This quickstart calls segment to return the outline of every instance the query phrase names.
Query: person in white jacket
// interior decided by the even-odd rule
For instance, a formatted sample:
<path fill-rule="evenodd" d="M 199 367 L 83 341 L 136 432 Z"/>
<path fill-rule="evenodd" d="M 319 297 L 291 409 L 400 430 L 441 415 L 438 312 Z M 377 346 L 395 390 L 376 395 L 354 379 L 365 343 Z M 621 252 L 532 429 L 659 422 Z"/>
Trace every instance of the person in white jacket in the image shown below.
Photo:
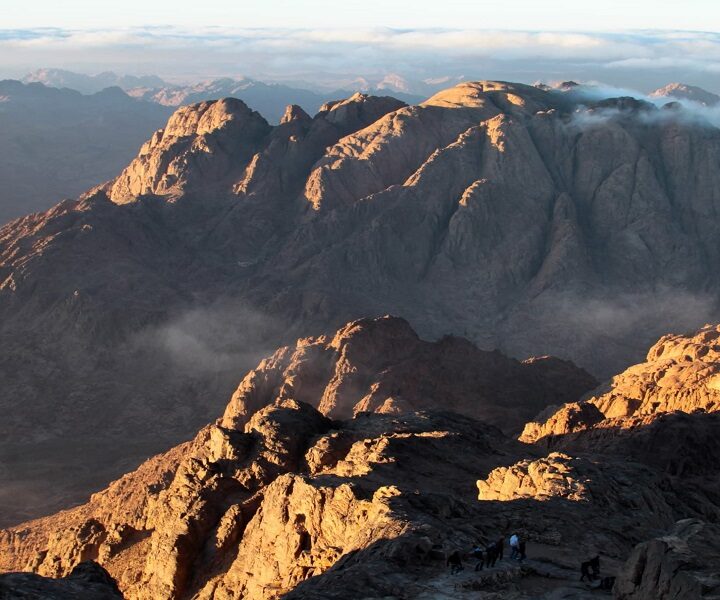
<path fill-rule="evenodd" d="M 509 558 L 514 559 L 519 558 L 520 554 L 519 548 L 520 544 L 519 536 L 515 533 L 513 533 L 510 539 L 511 554 Z"/>

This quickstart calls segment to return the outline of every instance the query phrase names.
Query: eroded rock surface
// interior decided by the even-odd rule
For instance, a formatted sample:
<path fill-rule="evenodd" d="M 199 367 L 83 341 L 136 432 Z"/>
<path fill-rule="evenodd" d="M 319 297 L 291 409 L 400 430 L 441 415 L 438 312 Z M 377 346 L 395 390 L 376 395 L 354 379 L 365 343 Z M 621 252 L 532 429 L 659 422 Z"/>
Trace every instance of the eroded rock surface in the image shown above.
<path fill-rule="evenodd" d="M 613 378 L 590 398 L 580 403 L 569 403 L 550 415 L 542 415 L 546 419 L 528 423 L 520 439 L 527 442 L 536 442 L 544 439 L 549 443 L 554 443 L 553 437 L 560 437 L 590 429 L 625 428 L 648 423 L 658 417 L 677 411 L 685 413 L 712 413 L 720 411 L 720 326 L 708 325 L 696 332 L 685 335 L 672 334 L 664 336 L 650 348 L 645 361 L 632 366 Z"/>
<path fill-rule="evenodd" d="M 614 597 L 620 600 L 653 599 L 661 600 L 717 598 L 720 593 L 720 573 L 718 569 L 720 558 L 720 526 L 689 518 L 679 522 L 665 535 L 638 545 L 620 572 L 614 588 Z"/>
<path fill-rule="evenodd" d="M 349 418 L 360 412 L 376 412 L 392 414 L 439 408 L 478 418 L 509 431 L 517 429 L 531 416 L 551 403 L 570 397 L 578 398 L 596 384 L 592 376 L 568 362 L 546 357 L 520 362 L 496 352 L 481 351 L 465 339 L 448 336 L 436 342 L 422 341 L 405 320 L 393 316 L 351 322 L 332 335 L 301 339 L 295 345 L 282 348 L 265 360 L 241 382 L 225 412 L 222 422 L 227 427 L 241 427 L 249 415 L 275 399 L 293 398 L 313 405 L 331 418 Z"/>
<path fill-rule="evenodd" d="M 531 386 L 557 390 L 558 372 L 565 372 L 573 390 L 581 370 L 549 359 L 548 373 L 540 360 L 525 364 L 478 350 L 457 338 L 423 343 L 404 320 L 386 317 L 352 322 L 333 335 L 303 340 L 274 354 L 243 380 L 221 419 L 203 428 L 194 439 L 146 462 L 80 507 L 0 532 L 0 570 L 27 570 L 42 576 L 65 577 L 81 562 L 95 559 L 115 579 L 126 598 L 142 600 L 324 598 L 472 598 L 516 600 L 595 597 L 597 583 L 579 582 L 579 563 L 600 554 L 602 576 L 615 576 L 628 557 L 615 589 L 639 598 L 655 585 L 685 593 L 702 580 L 710 562 L 698 565 L 669 556 L 683 545 L 673 542 L 657 552 L 654 542 L 632 549 L 672 527 L 680 519 L 718 521 L 720 445 L 717 434 L 720 414 L 671 412 L 644 415 L 586 424 L 570 434 L 533 444 L 520 443 L 477 415 L 507 426 L 507 404 L 528 402 L 524 379 L 529 368 Z M 450 552 L 459 551 L 467 565 L 475 566 L 468 552 L 516 532 L 527 542 L 528 559 L 521 564 L 506 557 L 482 572 L 468 569 L 451 578 L 445 562 Z M 389 382 L 407 402 L 389 409 L 381 391 Z M 694 524 L 675 536 L 693 546 L 703 545 Z M 505 381 L 509 372 L 515 383 L 506 394 L 483 381 Z M 467 385 L 473 403 L 460 402 L 459 384 Z M 380 400 L 358 403 L 372 391 Z"/>

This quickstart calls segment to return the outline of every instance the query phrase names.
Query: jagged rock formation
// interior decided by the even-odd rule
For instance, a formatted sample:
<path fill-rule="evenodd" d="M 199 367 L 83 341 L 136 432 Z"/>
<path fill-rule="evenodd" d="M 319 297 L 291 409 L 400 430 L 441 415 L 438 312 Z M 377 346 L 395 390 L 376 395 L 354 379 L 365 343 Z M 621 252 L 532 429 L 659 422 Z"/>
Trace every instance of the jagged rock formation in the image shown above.
<path fill-rule="evenodd" d="M 123 597 L 118 588 L 116 583 L 104 569 L 92 561 L 80 563 L 65 577 L 58 579 L 50 579 L 28 573 L 16 573 L 0 574 L 0 599 L 8 600 L 122 600 Z"/>
<path fill-rule="evenodd" d="M 255 413 L 241 432 L 214 424 L 201 431 L 193 442 L 153 460 L 93 498 L 88 505 L 2 533 L 2 568 L 30 568 L 44 575 L 63 576 L 78 560 L 91 557 L 99 561 L 116 577 L 127 598 L 182 598 L 197 595 L 202 598 L 275 597 L 311 576 L 323 573 L 343 556 L 352 562 L 352 555 L 380 546 L 380 555 L 390 561 L 383 570 L 391 572 L 400 561 L 415 556 L 415 546 L 430 536 L 443 543 L 442 517 L 432 515 L 456 504 L 449 489 L 442 489 L 450 481 L 466 481 L 471 472 L 470 465 L 447 465 L 441 482 L 433 468 L 452 453 L 472 452 L 475 468 L 494 459 L 501 447 L 513 446 L 498 430 L 454 415 L 411 414 L 400 417 L 385 415 L 364 415 L 344 424 L 331 422 L 309 406 L 286 399 Z M 422 495 L 414 500 L 415 490 L 422 490 Z"/>
<path fill-rule="evenodd" d="M 23 215 L 46 210 L 64 198 L 72 198 L 116 175 L 132 158 L 143 141 L 167 120 L 171 112 L 164 107 L 134 100 L 115 87 L 86 96 L 69 89 L 52 89 L 38 83 L 26 85 L 14 80 L 0 81 L 0 153 L 4 157 L 0 164 L 0 226 Z"/>
<path fill-rule="evenodd" d="M 185 438 L 222 409 L 218 399 L 228 396 L 239 368 L 250 367 L 265 350 L 366 315 L 400 314 L 428 339 L 451 333 L 520 358 L 550 354 L 571 359 L 600 376 L 625 367 L 661 332 L 697 326 L 717 315 L 718 211 L 720 135 L 714 127 L 682 118 L 682 108 L 660 114 L 651 104 L 619 99 L 595 105 L 568 92 L 500 82 L 467 82 L 438 94 L 418 106 L 361 95 L 327 105 L 314 117 L 292 108 L 283 123 L 273 128 L 236 100 L 184 107 L 162 134 L 157 133 L 123 175 L 79 199 L 0 229 L 0 344 L 7 350 L 0 359 L 3 384 L 0 406 L 5 412 L 0 457 L 8 457 L 11 478 L 29 466 L 22 461 L 42 436 L 49 456 L 69 456 L 68 439 L 91 443 L 105 473 L 94 470 L 84 490 L 123 471 L 112 454 L 122 438 L 126 460 L 137 460 Z M 76 499 L 80 476 L 70 475 L 66 498 Z M 52 464 L 33 480 L 66 471 Z M 23 397 L 22 410 L 5 410 Z M 48 420 L 47 399 L 53 399 L 53 418 Z"/>
<path fill-rule="evenodd" d="M 637 546 L 619 574 L 614 590 L 616 598 L 620 600 L 652 599 L 663 600 L 686 598 L 690 599 L 717 598 L 720 593 L 720 576 L 717 567 L 720 556 L 720 527 L 694 519 L 689 519 L 678 522 L 667 535 L 643 543 Z"/>
<path fill-rule="evenodd" d="M 496 352 L 481 351 L 464 339 L 447 337 L 433 343 L 422 341 L 406 321 L 391 316 L 372 320 L 366 319 L 350 323 L 331 336 L 301 339 L 294 347 L 284 347 L 265 360 L 245 377 L 231 399 L 222 420 L 223 426 L 231 428 L 244 425 L 249 415 L 275 400 L 291 398 L 311 404 L 330 417 L 348 419 L 362 411 L 394 414 L 439 408 L 477 418 L 511 432 L 522 426 L 525 420 L 554 401 L 567 397 L 578 397 L 595 386 L 596 382 L 590 375 L 566 361 L 545 357 L 522 363 Z"/>
<path fill-rule="evenodd" d="M 520 439 L 529 443 L 554 436 L 562 436 L 589 429 L 631 426 L 636 423 L 648 424 L 657 416 L 676 411 L 712 413 L 720 410 L 720 326 L 709 325 L 692 334 L 685 335 L 673 334 L 664 336 L 650 348 L 645 361 L 630 367 L 622 373 L 612 378 L 608 385 L 586 401 L 565 405 L 552 415 L 542 415 L 547 420 L 534 421 L 527 424 Z"/>
<path fill-rule="evenodd" d="M 686 100 L 698 103 L 707 106 L 714 106 L 720 103 L 720 96 L 707 91 L 699 87 L 686 84 L 676 83 L 671 83 L 650 93 L 651 97 L 663 98 L 664 97 L 681 100 Z"/>
<path fill-rule="evenodd" d="M 678 536 L 631 549 L 684 517 L 714 521 L 720 516 L 717 486 L 720 442 L 708 443 L 718 423 L 685 422 L 679 431 L 695 435 L 697 448 L 707 447 L 708 461 L 672 468 L 664 459 L 686 446 L 689 460 L 696 460 L 694 445 L 672 435 L 676 413 L 591 438 L 593 427 L 577 432 L 561 452 L 547 452 L 544 444 L 522 445 L 494 426 L 457 413 L 486 417 L 511 430 L 506 406 L 536 402 L 527 396 L 529 387 L 556 386 L 558 372 L 565 371 L 572 387 L 588 376 L 570 365 L 553 362 L 545 373 L 540 360 L 525 364 L 474 348 L 466 341 L 450 338 L 433 343 L 420 341 L 404 320 L 388 317 L 350 323 L 332 336 L 305 339 L 280 350 L 244 378 L 221 419 L 203 428 L 193 440 L 155 457 L 95 495 L 85 505 L 0 532 L 0 570 L 28 570 L 46 577 L 66 577 L 81 562 L 94 559 L 114 577 L 126 598 L 148 600 L 197 598 L 208 600 L 298 598 L 432 597 L 441 592 L 451 599 L 504 597 L 513 600 L 594 597 L 591 584 L 577 582 L 579 560 L 601 553 L 603 574 L 611 574 L 631 555 L 615 586 L 620 598 L 643 598 L 655 592 L 695 590 L 712 562 L 694 563 L 678 555 L 703 543 L 699 525 L 686 526 Z M 530 559 L 522 565 L 506 560 L 483 572 L 469 571 L 449 579 L 444 558 L 455 549 L 465 554 L 477 543 L 487 544 L 516 531 L 528 542 Z M 509 390 L 485 387 L 488 382 L 517 380 Z M 686 419 L 719 416 L 695 412 Z M 404 403 L 388 402 L 390 392 Z M 26 580 L 7 575 L 18 586 Z"/>

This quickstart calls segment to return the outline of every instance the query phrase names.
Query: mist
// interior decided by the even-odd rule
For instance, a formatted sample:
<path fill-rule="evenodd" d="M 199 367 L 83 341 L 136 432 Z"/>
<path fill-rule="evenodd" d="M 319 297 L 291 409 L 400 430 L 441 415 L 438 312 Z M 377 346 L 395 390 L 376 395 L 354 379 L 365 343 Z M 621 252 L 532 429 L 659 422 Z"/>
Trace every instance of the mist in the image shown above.
<path fill-rule="evenodd" d="M 285 328 L 282 322 L 244 303 L 228 299 L 221 299 L 208 305 L 185 310 L 171 316 L 164 322 L 144 329 L 132 337 L 129 346 L 134 352 L 149 353 L 171 368 L 181 370 L 184 374 L 195 377 L 236 371 L 238 383 L 247 371 L 254 367 L 261 359 L 275 350 Z"/>

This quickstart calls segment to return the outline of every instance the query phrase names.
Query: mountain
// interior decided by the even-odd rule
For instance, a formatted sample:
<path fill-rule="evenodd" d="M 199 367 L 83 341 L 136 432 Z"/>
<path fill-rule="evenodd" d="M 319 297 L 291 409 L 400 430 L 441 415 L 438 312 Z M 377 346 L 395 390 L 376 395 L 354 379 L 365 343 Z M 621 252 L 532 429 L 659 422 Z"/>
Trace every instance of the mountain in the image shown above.
<path fill-rule="evenodd" d="M 716 94 L 709 92 L 699 87 L 680 83 L 671 83 L 650 93 L 651 97 L 663 98 L 665 97 L 673 99 L 692 101 L 707 106 L 714 106 L 720 103 L 720 97 Z"/>
<path fill-rule="evenodd" d="M 338 90 L 330 92 L 317 92 L 276 83 L 269 84 L 247 78 L 237 79 L 223 78 L 186 86 L 140 87 L 129 90 L 129 94 L 134 97 L 168 106 L 179 106 L 192 104 L 204 101 L 231 97 L 240 99 L 252 109 L 258 112 L 271 123 L 278 124 L 288 105 L 298 105 L 308 112 L 314 114 L 319 110 L 322 105 L 333 100 L 346 97 L 352 93 L 345 90 Z M 420 102 L 424 97 L 395 90 L 389 90 L 378 87 L 375 91 L 391 92 L 394 97 L 407 102 Z M 352 89 L 364 87 L 351 85 Z"/>
<path fill-rule="evenodd" d="M 297 338 L 333 330 L 356 318 L 392 313 L 404 317 L 425 340 L 453 334 L 519 359 L 549 354 L 570 360 L 603 379 L 641 359 L 648 345 L 667 331 L 682 331 L 718 319 L 720 132 L 708 122 L 686 118 L 683 107 L 662 108 L 631 98 L 592 101 L 573 88 L 562 92 L 503 82 L 471 82 L 451 88 L 414 107 L 391 98 L 359 95 L 325 104 L 314 117 L 291 105 L 275 127 L 237 98 L 180 107 L 115 179 L 47 212 L 17 220 L 0 230 L 0 360 L 1 458 L 6 466 L 2 490 L 25 501 L 6 510 L 6 524 L 72 504 L 146 458 L 191 436 L 208 419 L 220 414 L 238 376 L 263 356 Z"/>
<path fill-rule="evenodd" d="M 128 75 L 118 75 L 112 72 L 105 72 L 94 75 L 89 75 L 61 69 L 43 68 L 28 74 L 22 79 L 22 83 L 40 83 L 48 87 L 61 88 L 68 88 L 89 95 L 97 93 L 109 87 L 119 87 L 124 90 L 140 87 L 161 87 L 167 85 L 161 78 L 153 75 L 138 76 Z"/>
<path fill-rule="evenodd" d="M 0 225 L 22 215 L 49 208 L 63 198 L 76 197 L 87 189 L 111 178 L 129 161 L 146 138 L 166 121 L 170 111 L 164 107 L 136 101 L 117 88 L 110 88 L 89 96 L 67 89 L 53 89 L 38 83 L 26 84 L 11 80 L 0 81 L 0 152 L 3 158 L 0 162 L 0 178 L 3 184 L 0 194 Z"/>
<path fill-rule="evenodd" d="M 478 351 L 463 340 L 450 338 L 433 343 L 421 342 L 403 320 L 389 317 L 349 323 L 332 336 L 304 339 L 262 361 L 240 384 L 221 418 L 201 429 L 195 438 L 151 459 L 75 509 L 0 532 L 0 569 L 27 569 L 45 577 L 70 577 L 80 560 L 96 560 L 116 580 L 126 599 L 235 598 L 457 598 L 500 597 L 510 600 L 597 597 L 592 583 L 578 582 L 580 562 L 601 554 L 601 573 L 615 581 L 615 598 L 665 598 L 668 588 L 679 598 L 712 598 L 720 586 L 712 570 L 719 556 L 716 539 L 720 448 L 716 438 L 720 406 L 689 400 L 682 380 L 665 380 L 662 394 L 682 397 L 686 412 L 668 412 L 641 423 L 626 421 L 594 426 L 553 442 L 522 443 L 470 414 L 508 426 L 508 407 L 529 408 L 536 401 L 522 387 L 554 389 L 571 396 L 581 392 L 588 375 L 566 363 L 519 363 L 495 353 Z M 664 338 L 668 368 L 693 362 L 697 372 L 719 367 L 714 350 L 720 331 L 717 326 L 698 331 L 694 356 L 682 357 L 689 337 Z M 505 556 L 494 566 L 475 572 L 469 549 L 506 538 L 515 531 L 526 541 L 528 559 L 521 564 Z M 447 573 L 446 558 L 457 550 L 467 566 L 458 576 Z M 606 384 L 608 396 L 624 394 L 616 378 Z"/>

